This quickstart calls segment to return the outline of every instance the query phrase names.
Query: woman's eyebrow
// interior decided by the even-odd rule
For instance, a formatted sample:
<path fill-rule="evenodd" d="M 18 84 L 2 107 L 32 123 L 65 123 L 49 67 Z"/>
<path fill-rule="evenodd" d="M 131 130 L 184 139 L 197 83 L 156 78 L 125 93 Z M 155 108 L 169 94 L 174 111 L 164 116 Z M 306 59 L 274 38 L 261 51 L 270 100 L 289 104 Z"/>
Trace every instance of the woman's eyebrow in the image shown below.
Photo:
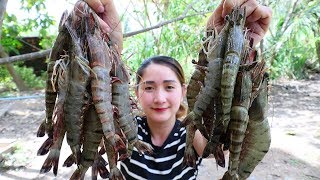
<path fill-rule="evenodd" d="M 174 80 L 164 80 L 163 83 L 178 83 Z"/>
<path fill-rule="evenodd" d="M 143 84 L 154 84 L 156 82 L 154 81 L 144 81 Z"/>
<path fill-rule="evenodd" d="M 164 80 L 163 83 L 178 83 L 174 80 Z M 145 81 L 143 82 L 141 83 L 143 84 L 155 84 L 155 81 Z"/>

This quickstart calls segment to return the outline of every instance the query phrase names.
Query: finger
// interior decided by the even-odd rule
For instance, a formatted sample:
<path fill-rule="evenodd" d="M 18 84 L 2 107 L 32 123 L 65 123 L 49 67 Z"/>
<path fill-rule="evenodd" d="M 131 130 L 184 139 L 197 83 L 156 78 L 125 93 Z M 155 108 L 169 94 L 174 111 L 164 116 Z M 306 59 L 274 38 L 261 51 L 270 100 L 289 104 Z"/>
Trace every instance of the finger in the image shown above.
<path fill-rule="evenodd" d="M 98 16 L 99 17 L 97 17 L 101 28 L 102 32 L 106 33 L 110 33 L 112 30 L 112 29 L 103 19 Z"/>
<path fill-rule="evenodd" d="M 105 8 L 104 10 L 103 2 L 99 0 L 85 0 L 90 7 L 95 11 L 97 12 L 95 13 L 100 13 L 104 12 Z"/>
<path fill-rule="evenodd" d="M 259 35 L 263 36 L 265 33 L 264 29 L 261 27 L 259 23 L 248 23 L 250 24 L 246 24 L 247 29 L 251 32 L 256 34 Z"/>
<path fill-rule="evenodd" d="M 246 12 L 246 17 L 250 16 L 258 7 L 260 5 L 254 0 L 249 0 L 245 2 L 239 7 L 244 8 L 245 8 Z"/>
<path fill-rule="evenodd" d="M 121 32 L 122 30 L 120 19 L 115 7 L 115 6 L 112 0 L 104 0 L 104 3 L 103 1 L 105 8 L 105 13 L 100 14 L 101 18 L 107 23 L 112 30 L 113 31 L 117 31 Z"/>
<path fill-rule="evenodd" d="M 256 1 L 254 0 L 223 0 L 223 6 L 222 17 L 224 17 L 231 12 L 232 9 L 236 6 L 241 6 L 246 3 L 250 1 Z"/>
<path fill-rule="evenodd" d="M 223 17 L 221 16 L 223 8 L 223 4 L 221 3 L 209 18 L 207 22 L 207 26 L 206 24 L 207 29 L 213 29 L 215 28 L 217 24 L 223 24 Z"/>
<path fill-rule="evenodd" d="M 255 47 L 262 39 L 264 35 L 258 34 L 254 32 L 250 31 L 249 30 L 248 34 L 251 39 L 252 37 L 253 43 L 252 47 Z"/>
<path fill-rule="evenodd" d="M 263 31 L 267 31 L 271 22 L 272 15 L 272 11 L 270 7 L 260 5 L 247 17 L 246 22 L 249 23 L 257 22 L 261 27 L 261 28 Z"/>

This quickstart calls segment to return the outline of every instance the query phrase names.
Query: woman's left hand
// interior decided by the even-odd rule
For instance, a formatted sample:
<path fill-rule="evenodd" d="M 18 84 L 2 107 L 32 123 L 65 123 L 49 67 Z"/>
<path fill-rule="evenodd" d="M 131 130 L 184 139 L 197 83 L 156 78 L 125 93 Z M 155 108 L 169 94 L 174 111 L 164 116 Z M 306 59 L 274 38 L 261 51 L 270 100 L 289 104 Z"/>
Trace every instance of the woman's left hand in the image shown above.
<path fill-rule="evenodd" d="M 253 46 L 254 46 L 260 42 L 263 38 L 267 31 L 271 22 L 272 12 L 271 8 L 261 5 L 255 0 L 222 0 L 222 1 L 216 10 L 212 14 L 207 22 L 207 28 L 211 29 L 216 28 L 219 33 L 223 27 L 225 22 L 224 21 L 225 16 L 230 13 L 233 7 L 237 5 L 240 5 L 240 7 L 246 7 L 246 21 L 245 25 L 249 30 L 249 36 L 254 39 L 253 40 Z"/>

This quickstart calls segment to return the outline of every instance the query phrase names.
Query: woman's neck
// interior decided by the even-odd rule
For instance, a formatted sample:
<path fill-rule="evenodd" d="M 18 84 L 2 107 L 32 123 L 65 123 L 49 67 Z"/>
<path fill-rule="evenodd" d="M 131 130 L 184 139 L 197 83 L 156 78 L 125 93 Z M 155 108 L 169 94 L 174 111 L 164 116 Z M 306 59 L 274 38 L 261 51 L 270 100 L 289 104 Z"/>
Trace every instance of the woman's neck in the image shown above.
<path fill-rule="evenodd" d="M 161 123 L 155 123 L 151 121 L 148 121 L 148 125 L 150 129 L 151 135 L 151 140 L 153 144 L 153 145 L 158 146 L 162 146 L 164 142 L 165 142 L 172 130 L 175 124 L 175 121 L 169 121 Z"/>

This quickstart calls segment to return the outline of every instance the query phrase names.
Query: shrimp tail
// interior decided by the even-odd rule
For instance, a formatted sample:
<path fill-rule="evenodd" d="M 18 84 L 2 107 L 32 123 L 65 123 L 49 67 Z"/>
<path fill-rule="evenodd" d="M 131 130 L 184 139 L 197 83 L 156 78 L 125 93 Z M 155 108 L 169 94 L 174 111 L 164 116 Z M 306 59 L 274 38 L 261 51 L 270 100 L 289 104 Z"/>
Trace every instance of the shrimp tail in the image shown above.
<path fill-rule="evenodd" d="M 105 179 L 108 178 L 110 173 L 109 172 L 107 168 L 106 167 L 108 164 L 103 157 L 99 154 L 98 155 L 94 162 L 92 166 L 92 179 L 97 179 L 97 175 L 99 174 L 101 178 Z"/>
<path fill-rule="evenodd" d="M 43 137 L 44 136 L 46 131 L 46 126 L 45 128 L 46 124 L 46 120 L 44 120 L 40 125 L 37 131 L 37 137 Z"/>
<path fill-rule="evenodd" d="M 69 155 L 67 159 L 64 161 L 63 166 L 64 167 L 71 167 L 75 162 L 73 155 L 71 155 L 73 154 Z"/>
<path fill-rule="evenodd" d="M 55 176 L 57 175 L 59 160 L 60 153 L 60 149 L 51 149 L 49 154 L 47 158 L 43 164 L 41 169 L 40 171 L 41 175 L 42 173 L 46 173 L 50 171 L 53 166 L 53 172 Z"/>
<path fill-rule="evenodd" d="M 222 144 L 218 143 L 212 141 L 209 141 L 206 146 L 203 152 L 202 158 L 206 158 L 211 154 L 213 154 L 215 158 L 217 165 L 219 165 L 219 166 L 224 168 L 225 166 L 225 159 L 223 151 L 221 147 L 221 145 Z"/>
<path fill-rule="evenodd" d="M 53 144 L 53 139 L 51 138 L 47 138 L 47 139 L 41 146 L 37 152 L 37 155 L 40 156 L 44 155 L 48 153 L 50 149 Z"/>

